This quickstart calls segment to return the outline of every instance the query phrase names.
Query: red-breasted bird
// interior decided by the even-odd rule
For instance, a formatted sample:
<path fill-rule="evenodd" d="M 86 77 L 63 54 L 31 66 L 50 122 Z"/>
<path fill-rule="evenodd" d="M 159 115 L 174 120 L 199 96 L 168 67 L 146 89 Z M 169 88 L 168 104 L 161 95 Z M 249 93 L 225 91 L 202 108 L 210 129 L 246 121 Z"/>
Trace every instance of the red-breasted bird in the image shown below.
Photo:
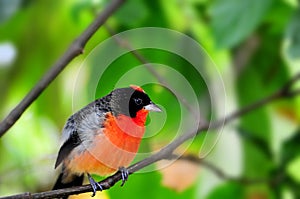
<path fill-rule="evenodd" d="M 127 179 L 128 173 L 125 167 L 129 165 L 134 158 L 138 150 L 140 143 L 145 131 L 145 122 L 149 111 L 156 111 L 160 113 L 161 109 L 153 103 L 143 89 L 137 86 L 133 86 L 126 88 L 122 88 L 116 89 L 107 95 L 89 104 L 71 116 L 65 125 L 63 131 L 63 135 L 64 141 L 59 151 L 55 166 L 56 169 L 62 163 L 62 170 L 53 188 L 56 189 L 82 185 L 84 176 L 86 173 L 93 190 L 93 196 L 97 190 L 102 190 L 102 187 L 92 178 L 90 174 L 96 174 L 101 176 L 105 176 L 119 170 L 122 174 L 123 184 Z"/>

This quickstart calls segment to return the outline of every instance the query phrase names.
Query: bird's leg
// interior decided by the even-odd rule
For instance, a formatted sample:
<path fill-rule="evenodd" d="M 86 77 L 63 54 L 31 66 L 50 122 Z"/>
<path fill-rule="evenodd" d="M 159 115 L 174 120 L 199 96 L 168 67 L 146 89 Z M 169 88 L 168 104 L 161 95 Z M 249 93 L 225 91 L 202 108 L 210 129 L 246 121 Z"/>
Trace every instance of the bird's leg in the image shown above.
<path fill-rule="evenodd" d="M 123 186 L 128 179 L 129 173 L 129 171 L 124 167 L 119 167 L 119 171 L 121 174 L 122 178 L 122 182 L 121 186 Z"/>
<path fill-rule="evenodd" d="M 92 197 L 93 197 L 96 195 L 96 191 L 98 190 L 98 187 L 101 192 L 103 189 L 103 188 L 99 183 L 95 181 L 89 173 L 87 173 L 89 181 L 92 187 L 93 191 Z"/>

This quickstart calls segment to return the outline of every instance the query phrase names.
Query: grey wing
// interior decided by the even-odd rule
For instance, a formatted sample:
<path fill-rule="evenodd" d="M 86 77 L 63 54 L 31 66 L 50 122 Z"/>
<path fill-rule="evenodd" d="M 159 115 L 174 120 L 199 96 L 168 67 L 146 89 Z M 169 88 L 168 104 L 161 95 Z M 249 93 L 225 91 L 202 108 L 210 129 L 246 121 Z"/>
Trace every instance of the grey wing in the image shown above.
<path fill-rule="evenodd" d="M 99 133 L 98 129 L 103 128 L 103 122 L 105 117 L 105 113 L 96 109 L 95 103 L 91 103 L 70 117 L 67 122 L 64 128 L 63 133 L 63 143 L 59 151 L 57 159 L 55 164 L 55 168 L 60 165 L 63 160 L 77 147 L 81 147 L 81 143 L 85 142 L 83 147 L 89 146 L 87 145 L 92 142 L 95 134 Z"/>
<path fill-rule="evenodd" d="M 64 140 L 63 144 L 60 149 L 58 155 L 55 165 L 55 168 L 60 165 L 64 158 L 68 156 L 73 149 L 78 146 L 81 142 L 78 132 L 76 128 L 75 122 L 73 116 L 71 116 L 68 120 L 64 128 L 63 133 Z"/>

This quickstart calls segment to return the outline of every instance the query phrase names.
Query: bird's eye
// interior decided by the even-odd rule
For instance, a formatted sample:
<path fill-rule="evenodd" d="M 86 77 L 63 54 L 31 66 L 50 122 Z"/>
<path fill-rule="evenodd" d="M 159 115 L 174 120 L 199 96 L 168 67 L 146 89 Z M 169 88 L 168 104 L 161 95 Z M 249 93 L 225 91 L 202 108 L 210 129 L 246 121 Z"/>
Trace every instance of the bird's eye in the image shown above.
<path fill-rule="evenodd" d="M 136 105 L 141 105 L 143 101 L 142 100 L 141 98 L 135 98 L 134 100 Z"/>

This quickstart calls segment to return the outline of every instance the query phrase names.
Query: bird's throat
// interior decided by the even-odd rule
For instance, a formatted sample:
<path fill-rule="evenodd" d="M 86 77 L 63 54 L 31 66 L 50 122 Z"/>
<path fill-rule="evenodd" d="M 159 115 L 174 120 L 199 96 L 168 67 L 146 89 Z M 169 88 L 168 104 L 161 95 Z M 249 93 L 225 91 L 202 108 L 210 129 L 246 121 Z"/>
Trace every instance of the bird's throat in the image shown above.
<path fill-rule="evenodd" d="M 122 148 L 124 150 L 132 152 L 137 152 L 141 139 L 143 136 L 145 131 L 145 127 L 144 127 L 148 112 L 147 110 L 142 110 L 138 111 L 135 118 L 132 118 L 125 115 L 119 115 L 116 117 L 111 114 L 107 114 L 103 132 L 106 136 L 112 143 L 118 147 Z"/>

